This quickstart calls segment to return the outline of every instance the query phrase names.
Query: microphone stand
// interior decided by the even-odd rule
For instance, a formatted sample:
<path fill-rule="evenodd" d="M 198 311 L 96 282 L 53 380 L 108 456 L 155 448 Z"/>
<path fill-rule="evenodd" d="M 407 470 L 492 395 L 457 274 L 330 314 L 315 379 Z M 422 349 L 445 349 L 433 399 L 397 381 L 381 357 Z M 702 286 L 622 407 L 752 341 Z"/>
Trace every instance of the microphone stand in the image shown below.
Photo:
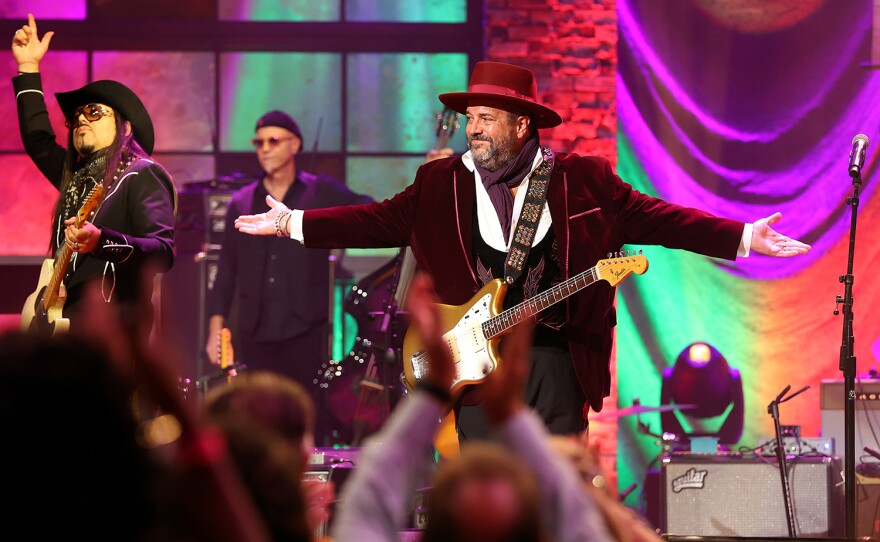
<path fill-rule="evenodd" d="M 854 352 L 853 317 L 853 298 L 852 291 L 854 280 L 853 272 L 857 218 L 857 210 L 859 202 L 859 193 L 861 182 L 860 167 L 852 174 L 853 194 L 844 201 L 851 209 L 851 219 L 847 271 L 845 275 L 839 276 L 839 282 L 844 283 L 844 296 L 837 295 L 834 316 L 840 313 L 839 306 L 843 303 L 843 326 L 839 368 L 844 377 L 845 411 L 844 421 L 845 433 L 844 437 L 845 457 L 844 467 L 846 524 L 846 537 L 854 538 L 856 534 L 856 520 L 855 516 L 856 504 L 855 469 L 855 386 L 856 358 Z"/>
<path fill-rule="evenodd" d="M 791 387 L 787 385 L 782 392 L 768 406 L 768 412 L 772 417 L 774 422 L 776 446 L 776 455 L 780 472 L 789 538 L 794 538 L 796 533 L 796 529 L 787 473 L 785 447 L 782 439 L 781 430 L 779 419 L 779 404 L 787 401 L 807 390 L 810 386 L 806 386 L 788 397 L 784 397 Z"/>

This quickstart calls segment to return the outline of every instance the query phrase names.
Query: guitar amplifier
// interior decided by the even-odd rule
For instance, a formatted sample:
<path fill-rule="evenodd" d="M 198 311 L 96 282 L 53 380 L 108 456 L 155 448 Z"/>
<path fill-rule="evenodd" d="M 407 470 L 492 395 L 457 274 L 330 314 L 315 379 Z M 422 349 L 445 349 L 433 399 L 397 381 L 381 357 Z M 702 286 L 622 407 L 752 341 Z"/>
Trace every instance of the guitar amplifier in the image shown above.
<path fill-rule="evenodd" d="M 671 535 L 696 536 L 779 537 L 789 536 L 779 468 L 776 461 L 768 458 L 749 458 L 715 455 L 697 456 L 687 455 L 665 457 L 662 462 L 661 529 Z M 797 537 L 832 537 L 842 535 L 844 527 L 842 467 L 838 458 L 815 456 L 799 456 L 786 461 Z"/>
<path fill-rule="evenodd" d="M 177 216 L 175 228 L 175 264 L 162 278 L 160 294 L 160 321 L 164 331 L 177 346 L 183 358 L 181 370 L 184 377 L 198 381 L 214 371 L 203 352 L 207 339 L 208 317 L 205 313 L 206 297 L 217 275 L 219 257 L 225 226 L 227 204 L 235 191 L 250 181 L 222 180 L 190 183 L 179 193 Z M 233 306 L 229 320 L 234 321 L 237 308 Z"/>
<path fill-rule="evenodd" d="M 175 249 L 177 253 L 193 254 L 207 250 L 212 247 L 218 248 L 222 243 L 225 226 L 227 205 L 234 192 L 246 185 L 250 180 L 234 180 L 225 179 L 216 181 L 207 181 L 187 184 L 185 189 L 178 194 L 178 206 L 175 230 Z"/>
<path fill-rule="evenodd" d="M 863 449 L 866 445 L 880 452 L 880 443 L 875 435 L 880 435 L 880 379 L 863 379 L 856 380 L 854 387 L 855 395 L 854 413 L 855 417 L 854 435 L 856 464 L 864 454 Z M 844 381 L 840 379 L 826 379 L 821 381 L 820 393 L 821 425 L 822 437 L 832 439 L 835 455 L 842 458 L 846 457 L 845 440 L 845 402 Z"/>

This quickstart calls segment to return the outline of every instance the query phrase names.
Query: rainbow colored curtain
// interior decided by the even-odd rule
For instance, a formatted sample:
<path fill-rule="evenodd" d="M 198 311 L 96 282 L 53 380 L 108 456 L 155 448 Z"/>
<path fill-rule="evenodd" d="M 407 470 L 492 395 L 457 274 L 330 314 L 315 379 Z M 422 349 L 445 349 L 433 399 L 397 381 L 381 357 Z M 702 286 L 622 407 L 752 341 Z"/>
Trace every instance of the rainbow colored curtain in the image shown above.
<path fill-rule="evenodd" d="M 847 169 L 852 138 L 861 132 L 873 140 L 863 172 L 854 267 L 854 332 L 858 374 L 866 374 L 880 362 L 880 282 L 873 273 L 880 261 L 880 203 L 876 194 L 880 145 L 880 69 L 862 66 L 870 61 L 872 0 L 724 0 L 618 0 L 619 34 L 618 113 L 618 173 L 640 191 L 747 223 L 779 211 L 784 215 L 776 230 L 813 245 L 811 254 L 783 260 L 756 255 L 730 263 L 661 247 L 642 247 L 650 262 L 648 273 L 625 280 L 619 290 L 620 323 L 617 332 L 618 406 L 629 406 L 636 397 L 645 405 L 659 404 L 662 371 L 691 343 L 703 340 L 716 347 L 742 375 L 745 394 L 745 429 L 739 446 L 754 447 L 774 430 L 766 406 L 787 386 L 812 388 L 780 408 L 782 424 L 801 426 L 803 437 L 820 434 L 820 381 L 826 378 L 842 378 L 839 365 L 844 320 L 834 315 L 835 297 L 845 291 L 837 278 L 847 270 L 851 211 L 844 201 L 854 190 Z M 642 485 L 645 469 L 661 452 L 654 439 L 637 431 L 634 417 L 619 420 L 618 486 Z M 658 413 L 641 416 L 655 433 L 661 430 Z"/>

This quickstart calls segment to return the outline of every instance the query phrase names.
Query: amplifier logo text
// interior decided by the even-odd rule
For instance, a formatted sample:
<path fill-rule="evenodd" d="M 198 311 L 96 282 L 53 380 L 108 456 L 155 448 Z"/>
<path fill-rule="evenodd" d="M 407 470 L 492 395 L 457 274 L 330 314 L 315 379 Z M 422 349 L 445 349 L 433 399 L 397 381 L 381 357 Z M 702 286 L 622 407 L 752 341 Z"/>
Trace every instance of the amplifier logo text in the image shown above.
<path fill-rule="evenodd" d="M 672 480 L 672 490 L 674 493 L 678 493 L 684 489 L 702 489 L 704 486 L 704 480 L 709 471 L 703 470 L 698 471 L 694 468 L 690 468 L 685 474 Z"/>

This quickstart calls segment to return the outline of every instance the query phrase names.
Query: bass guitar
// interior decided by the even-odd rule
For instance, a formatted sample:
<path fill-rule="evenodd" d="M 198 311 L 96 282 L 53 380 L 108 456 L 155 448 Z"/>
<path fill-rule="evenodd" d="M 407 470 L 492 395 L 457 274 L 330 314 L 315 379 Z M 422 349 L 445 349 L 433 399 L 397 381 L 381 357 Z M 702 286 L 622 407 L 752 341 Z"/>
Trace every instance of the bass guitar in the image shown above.
<path fill-rule="evenodd" d="M 478 384 L 494 371 L 500 362 L 499 347 L 500 338 L 520 322 L 535 316 L 540 312 L 602 279 L 615 286 L 632 273 L 642 274 L 648 269 L 648 261 L 643 255 L 626 255 L 599 261 L 597 265 L 507 310 L 502 310 L 507 285 L 501 278 L 490 281 L 465 304 L 460 306 L 440 305 L 440 316 L 444 328 L 449 330 L 442 336 L 449 346 L 455 363 L 455 375 L 450 391 L 455 398 L 468 385 Z M 429 368 L 429 361 L 423 347 L 423 341 L 414 327 L 410 326 L 405 336 L 403 346 L 404 385 L 411 390 L 426 375 Z"/>
<path fill-rule="evenodd" d="M 62 317 L 62 311 L 67 295 L 61 295 L 61 289 L 72 255 L 72 249 L 64 242 L 55 259 L 47 259 L 43 262 L 37 288 L 26 300 L 22 311 L 21 322 L 21 327 L 23 331 L 48 335 L 64 333 L 69 330 L 69 319 Z M 73 223 L 78 229 L 83 223 L 90 218 L 97 208 L 103 195 L 103 185 L 99 183 L 89 192 Z"/>

